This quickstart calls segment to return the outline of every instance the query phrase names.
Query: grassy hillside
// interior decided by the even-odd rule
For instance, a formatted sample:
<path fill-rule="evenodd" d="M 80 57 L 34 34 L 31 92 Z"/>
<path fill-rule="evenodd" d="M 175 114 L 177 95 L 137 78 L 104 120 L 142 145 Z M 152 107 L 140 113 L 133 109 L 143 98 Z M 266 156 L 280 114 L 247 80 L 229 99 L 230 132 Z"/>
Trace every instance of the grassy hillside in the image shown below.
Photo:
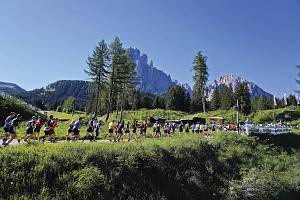
<path fill-rule="evenodd" d="M 0 168 L 0 199 L 7 199 L 105 199 L 300 199 L 300 145 L 288 148 L 282 145 L 275 145 L 271 140 L 267 141 L 254 137 L 247 137 L 228 132 L 217 134 L 211 141 L 193 134 L 189 136 L 136 141 L 127 143 L 95 143 L 91 144 L 77 143 L 63 143 L 51 145 L 23 145 L 1 149 L 0 154 L 1 163 Z M 293 140 L 300 142 L 300 135 L 294 134 Z"/>
<path fill-rule="evenodd" d="M 205 118 L 207 122 L 209 122 L 208 118 L 211 117 L 221 117 L 225 118 L 225 123 L 236 123 L 236 118 L 237 112 L 234 110 L 219 110 L 217 111 L 213 111 L 203 114 L 205 113 L 200 113 L 190 114 L 185 116 L 186 119 L 192 119 L 194 117 L 201 117 Z M 247 117 L 240 113 L 239 116 L 241 121 L 245 121 Z"/>
<path fill-rule="evenodd" d="M 138 109 L 140 110 L 130 111 L 125 111 L 123 115 L 123 119 L 126 121 L 131 121 L 135 120 L 142 121 L 146 120 L 147 118 L 151 116 L 154 117 L 158 117 L 170 120 L 174 120 L 184 118 L 182 117 L 186 116 L 186 113 L 178 111 L 167 110 L 159 109 L 154 109 L 150 110 L 146 109 Z M 115 112 L 110 115 L 109 121 L 112 120 L 116 120 L 116 112 Z M 106 115 L 105 115 L 100 118 L 103 121 L 105 121 L 106 117 Z"/>
<path fill-rule="evenodd" d="M 280 121 L 278 120 L 289 122 L 294 125 L 298 124 L 300 121 L 300 108 L 293 107 L 289 107 L 287 108 L 281 108 L 273 110 L 274 109 L 269 110 L 265 110 L 250 114 L 249 117 L 255 123 L 261 123 L 268 122 L 272 122 L 275 116 L 276 121 Z"/>

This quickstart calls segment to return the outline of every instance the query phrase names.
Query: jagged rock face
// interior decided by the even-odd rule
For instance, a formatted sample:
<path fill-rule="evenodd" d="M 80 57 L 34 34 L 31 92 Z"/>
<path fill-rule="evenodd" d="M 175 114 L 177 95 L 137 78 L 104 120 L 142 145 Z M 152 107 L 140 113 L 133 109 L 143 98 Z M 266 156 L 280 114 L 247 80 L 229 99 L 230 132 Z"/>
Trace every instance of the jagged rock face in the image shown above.
<path fill-rule="evenodd" d="M 17 85 L 13 83 L 0 82 L 0 92 L 7 94 L 17 94 L 22 93 L 27 91 Z"/>
<path fill-rule="evenodd" d="M 154 94 L 157 94 L 166 93 L 170 87 L 171 87 L 177 84 L 171 79 L 170 75 L 168 75 L 162 71 L 154 67 L 152 61 L 148 62 L 148 58 L 146 54 L 141 54 L 140 50 L 135 48 L 129 48 L 129 51 L 131 54 L 133 62 L 135 62 L 137 66 L 137 73 L 140 79 L 140 83 L 139 87 L 142 92 L 146 92 Z"/>
<path fill-rule="evenodd" d="M 249 88 L 250 94 L 251 94 L 251 98 L 253 98 L 257 96 L 266 96 L 266 97 L 271 99 L 273 96 L 273 95 L 267 92 L 262 89 L 257 85 L 255 83 L 251 82 L 248 81 L 243 78 L 233 74 L 229 74 L 222 76 L 218 79 L 213 81 L 212 83 L 208 85 L 207 90 L 207 94 L 209 98 L 210 99 L 214 89 L 218 87 L 219 88 L 221 84 L 224 84 L 228 86 L 231 84 L 234 90 L 236 86 L 242 83 L 246 82 Z"/>

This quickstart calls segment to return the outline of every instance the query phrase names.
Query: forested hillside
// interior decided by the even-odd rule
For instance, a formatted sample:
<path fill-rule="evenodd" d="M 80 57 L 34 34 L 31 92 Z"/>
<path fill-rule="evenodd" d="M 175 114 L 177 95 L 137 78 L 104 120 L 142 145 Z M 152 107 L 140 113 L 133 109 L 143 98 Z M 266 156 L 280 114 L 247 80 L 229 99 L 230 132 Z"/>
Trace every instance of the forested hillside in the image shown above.
<path fill-rule="evenodd" d="M 74 103 L 75 109 L 80 110 L 85 110 L 86 104 L 90 94 L 91 88 L 90 82 L 86 81 L 72 80 L 61 80 L 48 85 L 44 88 L 37 89 L 16 95 L 25 101 L 29 103 L 42 109 L 51 109 L 55 110 L 58 106 L 63 104 L 66 99 L 71 96 L 75 99 Z"/>

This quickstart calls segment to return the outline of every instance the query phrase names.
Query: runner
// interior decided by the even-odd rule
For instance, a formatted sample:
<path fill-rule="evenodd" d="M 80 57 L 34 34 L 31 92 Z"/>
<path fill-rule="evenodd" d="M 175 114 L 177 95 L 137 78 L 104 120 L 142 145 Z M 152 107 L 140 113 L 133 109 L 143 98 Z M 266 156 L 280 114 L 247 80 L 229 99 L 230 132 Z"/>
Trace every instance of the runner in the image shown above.
<path fill-rule="evenodd" d="M 195 124 L 193 123 L 190 128 L 192 129 L 192 132 L 194 135 L 195 131 Z"/>
<path fill-rule="evenodd" d="M 25 142 L 30 142 L 30 141 L 34 136 L 34 132 L 36 121 L 36 117 L 34 116 L 33 115 L 32 120 L 28 121 L 26 125 L 27 126 L 25 135 L 21 138 L 23 138 Z"/>
<path fill-rule="evenodd" d="M 198 134 L 199 134 L 200 130 L 200 124 L 197 122 L 195 126 L 195 133 Z"/>
<path fill-rule="evenodd" d="M 44 132 L 44 136 L 40 137 L 42 143 L 44 143 L 46 138 L 46 137 L 50 136 L 51 138 L 51 142 L 55 142 L 55 138 L 54 131 L 56 125 L 57 127 L 57 121 L 56 123 L 53 117 L 53 115 L 50 115 L 48 120 L 45 125 Z"/>
<path fill-rule="evenodd" d="M 113 135 L 115 127 L 114 123 L 114 119 L 111 123 L 110 121 L 108 128 L 109 128 L 108 132 L 109 130 L 109 134 L 108 134 L 110 139 L 109 140 L 111 143 L 112 139 L 114 139 Z"/>
<path fill-rule="evenodd" d="M 167 136 L 168 136 L 168 125 L 169 124 L 165 123 L 163 129 L 164 127 L 164 135 Z"/>
<path fill-rule="evenodd" d="M 17 113 L 11 112 L 9 116 L 6 118 L 4 126 L 4 136 L 2 145 L 4 145 L 6 142 L 10 135 L 10 129 L 12 120 L 15 118 L 16 114 Z"/>
<path fill-rule="evenodd" d="M 213 133 L 214 132 L 216 131 L 216 126 L 213 122 L 211 125 L 211 129 Z"/>
<path fill-rule="evenodd" d="M 156 138 L 154 137 L 159 137 L 157 138 L 161 137 L 160 124 L 159 125 L 158 121 L 156 121 L 153 127 L 154 127 L 154 133 L 153 137 Z"/>
<path fill-rule="evenodd" d="M 167 132 L 165 132 L 167 137 L 170 137 L 171 135 L 171 124 L 170 123 L 166 123 L 166 128 L 165 126 L 166 131 Z"/>
<path fill-rule="evenodd" d="M 98 118 L 95 118 L 94 123 L 95 131 L 95 135 L 96 135 L 94 139 L 95 143 L 97 139 L 98 140 L 99 133 L 100 127 L 100 122 L 96 119 Z"/>
<path fill-rule="evenodd" d="M 130 134 L 130 124 L 128 121 L 125 128 L 125 134 L 128 135 L 128 141 L 132 140 L 131 139 Z"/>
<path fill-rule="evenodd" d="M 171 125 L 171 132 L 175 137 L 176 124 L 174 121 Z"/>
<path fill-rule="evenodd" d="M 58 118 L 54 118 L 56 119 L 53 119 L 53 123 L 51 128 L 50 126 L 51 131 L 52 129 L 51 134 L 51 142 L 54 143 L 56 142 L 56 135 L 55 128 L 59 127 L 58 126 Z"/>
<path fill-rule="evenodd" d="M 204 127 L 204 131 L 207 136 L 208 133 L 208 124 L 205 124 Z"/>
<path fill-rule="evenodd" d="M 73 139 L 73 130 L 75 121 L 73 119 L 69 125 L 69 128 L 66 135 L 66 140 L 69 141 L 72 139 Z"/>
<path fill-rule="evenodd" d="M 134 137 L 136 141 L 137 139 L 137 134 L 136 134 L 138 126 L 138 121 L 134 121 L 132 125 L 132 131 L 133 135 L 132 133 L 132 139 Z"/>
<path fill-rule="evenodd" d="M 124 123 L 124 119 L 123 121 L 118 123 L 117 132 L 117 140 L 116 138 L 117 142 L 120 142 L 122 140 L 123 142 L 124 125 L 125 127 Z"/>
<path fill-rule="evenodd" d="M 144 133 L 143 128 L 143 123 L 139 126 L 140 130 L 140 134 L 139 137 L 142 137 L 143 135 L 143 131 Z"/>
<path fill-rule="evenodd" d="M 204 133 L 205 129 L 205 126 L 202 124 L 200 124 L 200 133 Z"/>
<path fill-rule="evenodd" d="M 188 121 L 185 125 L 185 133 L 188 134 L 189 134 L 189 129 L 190 129 Z"/>
<path fill-rule="evenodd" d="M 86 133 L 86 134 L 83 138 L 82 142 L 86 141 L 85 140 L 85 139 L 89 139 L 91 142 L 94 141 L 94 127 L 95 129 L 94 122 L 95 118 L 93 118 L 89 121 L 88 126 Z"/>
<path fill-rule="evenodd" d="M 183 132 L 184 126 L 182 121 L 179 126 L 179 135 L 180 137 Z"/>
<path fill-rule="evenodd" d="M 44 124 L 43 120 L 40 115 L 39 117 L 38 115 L 38 118 L 35 123 L 34 134 L 34 138 L 38 140 L 39 140 L 39 136 L 40 132 L 41 129 Z"/>
<path fill-rule="evenodd" d="M 73 140 L 76 141 L 80 139 L 80 129 L 82 121 L 82 117 L 78 117 L 80 118 L 76 121 L 75 121 L 73 129 L 73 136 L 74 134 Z"/>
<path fill-rule="evenodd" d="M 9 130 L 9 137 L 8 137 L 6 142 L 3 145 L 4 147 L 10 144 L 13 140 L 14 139 L 17 137 L 16 132 L 16 131 L 19 126 L 19 121 L 20 121 L 22 117 L 19 113 L 11 122 L 11 124 Z M 17 141 L 20 143 L 20 140 Z"/>
<path fill-rule="evenodd" d="M 147 120 L 145 120 L 142 125 L 141 128 L 141 132 L 142 134 L 140 135 L 146 137 L 147 128 L 148 128 Z"/>

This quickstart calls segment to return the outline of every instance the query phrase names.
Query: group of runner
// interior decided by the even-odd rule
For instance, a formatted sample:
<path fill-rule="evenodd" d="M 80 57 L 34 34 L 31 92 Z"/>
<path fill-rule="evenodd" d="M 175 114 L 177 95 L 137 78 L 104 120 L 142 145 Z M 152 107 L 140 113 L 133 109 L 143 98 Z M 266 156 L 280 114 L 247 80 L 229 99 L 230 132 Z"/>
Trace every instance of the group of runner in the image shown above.
<path fill-rule="evenodd" d="M 35 139 L 39 140 L 43 143 L 47 136 L 50 136 L 52 142 L 55 142 L 55 133 L 54 129 L 57 127 L 57 123 L 58 119 L 53 117 L 54 116 L 50 114 L 49 119 L 45 124 L 43 119 L 39 116 L 40 117 L 33 116 L 30 121 L 29 120 L 26 124 L 26 128 L 25 133 L 21 138 L 18 138 L 18 143 L 22 139 L 25 141 L 29 141 L 33 139 Z M 4 135 L 2 145 L 5 146 L 9 145 L 13 140 L 13 139 L 17 139 L 17 132 L 17 128 L 19 128 L 19 124 L 22 117 L 21 115 L 14 112 L 11 112 L 9 116 L 6 118 L 4 126 Z M 44 131 L 44 136 L 40 137 L 40 132 L 43 126 L 45 126 Z"/>
<path fill-rule="evenodd" d="M 100 125 L 100 123 L 96 117 L 93 117 L 88 123 L 88 124 L 85 136 L 83 138 L 82 142 L 88 139 L 91 141 L 96 141 L 99 135 Z M 66 135 L 65 139 L 68 141 L 76 141 L 80 139 L 80 130 L 82 123 L 83 118 L 81 116 L 78 120 L 74 121 L 72 121 L 69 125 L 68 133 Z"/>
<path fill-rule="evenodd" d="M 125 123 L 124 120 L 121 122 L 115 123 L 115 121 L 114 120 L 109 123 L 108 128 L 109 135 L 110 141 L 114 141 L 117 142 L 122 141 L 124 140 L 124 136 L 127 135 L 128 137 L 128 141 L 132 140 L 133 139 L 137 139 L 138 137 L 143 137 L 145 136 L 147 131 L 148 125 L 146 119 L 143 123 L 139 124 L 138 125 L 138 121 L 134 120 L 130 125 L 130 122 L 127 122 L 125 127 Z M 140 132 L 139 130 L 139 136 L 137 132 L 139 128 Z"/>
<path fill-rule="evenodd" d="M 26 122 L 26 130 L 24 135 L 18 139 L 18 143 L 22 139 L 27 142 L 29 142 L 34 139 L 44 143 L 47 137 L 52 143 L 56 142 L 56 134 L 55 130 L 58 126 L 58 119 L 50 115 L 45 122 L 40 116 L 33 116 L 30 121 Z M 124 120 L 116 123 L 113 119 L 108 125 L 108 134 L 105 134 L 105 137 L 108 136 L 110 141 L 118 142 L 123 141 L 125 137 L 130 141 L 131 140 L 146 136 L 148 126 L 147 119 L 141 123 L 135 120 L 132 123 L 128 122 L 125 124 Z M 167 122 L 162 126 L 157 120 L 153 125 L 152 137 L 156 138 L 164 136 L 170 137 L 175 135 L 177 127 L 179 136 L 185 132 L 186 134 L 193 133 L 207 133 L 209 128 L 208 124 L 192 123 L 194 124 L 184 123 L 177 124 L 174 122 Z M 14 139 L 17 139 L 16 131 L 22 116 L 13 112 L 5 119 L 4 132 L 4 136 L 2 145 L 5 146 L 9 145 Z M 91 142 L 97 140 L 100 134 L 101 123 L 95 116 L 88 121 L 86 132 L 81 141 L 90 140 Z M 69 128 L 64 138 L 66 141 L 76 141 L 80 140 L 80 130 L 84 119 L 81 117 L 69 123 Z M 216 126 L 212 125 L 210 126 L 212 131 L 216 130 Z M 40 136 L 41 129 L 43 128 L 44 135 Z"/>
<path fill-rule="evenodd" d="M 13 112 L 11 112 L 9 116 L 6 118 L 4 126 L 4 134 L 3 141 L 2 145 L 5 146 L 11 143 L 13 139 L 17 138 L 16 137 L 16 131 L 19 126 L 19 123 L 22 117 L 20 114 L 17 114 Z"/>
<path fill-rule="evenodd" d="M 181 123 L 178 125 L 174 122 L 166 122 L 168 123 L 164 123 L 163 130 L 164 135 L 168 137 L 170 136 L 174 136 L 175 134 L 176 129 L 178 126 L 178 132 L 179 136 L 183 134 L 184 132 L 187 134 L 189 134 L 191 130 L 192 132 L 193 133 L 208 133 L 209 128 L 208 124 L 203 124 L 197 123 L 189 124 L 188 122 L 184 124 L 183 122 L 179 122 Z M 161 126 L 158 122 L 159 121 L 156 121 L 153 126 L 153 137 L 162 137 Z M 212 124 L 211 128 L 212 132 L 216 130 L 216 126 Z"/>

